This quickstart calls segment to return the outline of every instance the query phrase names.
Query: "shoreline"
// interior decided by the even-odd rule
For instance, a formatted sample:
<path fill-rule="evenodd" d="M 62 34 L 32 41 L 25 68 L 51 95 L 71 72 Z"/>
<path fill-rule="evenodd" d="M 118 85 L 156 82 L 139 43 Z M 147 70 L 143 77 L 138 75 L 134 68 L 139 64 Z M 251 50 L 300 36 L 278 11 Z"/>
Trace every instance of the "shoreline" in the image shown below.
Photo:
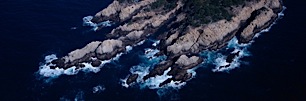
<path fill-rule="evenodd" d="M 280 7 L 276 9 L 270 8 L 263 6 L 259 9 L 251 10 L 247 9 L 253 14 L 255 11 L 256 15 L 250 15 L 250 17 L 245 17 L 246 21 L 241 20 L 237 26 L 234 16 L 230 21 L 225 21 L 221 20 L 204 26 L 197 27 L 193 27 L 182 25 L 176 27 L 186 27 L 182 30 L 176 28 L 168 32 L 164 32 L 157 36 L 157 39 L 160 35 L 168 37 L 160 39 L 161 43 L 155 45 L 160 52 L 154 55 L 160 56 L 164 55 L 168 57 L 153 68 L 148 75 L 144 76 L 143 81 L 145 81 L 149 78 L 162 75 L 167 70 L 171 67 L 173 68 L 165 74 L 173 76 L 160 83 L 160 87 L 174 81 L 185 82 L 192 78 L 191 74 L 186 71 L 194 68 L 206 60 L 199 57 L 199 53 L 204 50 L 215 51 L 219 50 L 227 46 L 228 42 L 235 37 L 238 37 L 239 43 L 249 43 L 254 38 L 255 34 L 269 27 L 278 19 L 278 15 L 275 16 L 275 12 L 277 14 L 284 9 L 283 6 L 282 1 L 274 0 L 275 1 L 281 3 Z M 118 4 L 116 0 L 111 5 L 100 12 L 110 12 L 110 14 L 102 13 L 98 12 L 92 20 L 93 23 L 98 23 L 99 19 L 102 21 L 111 19 L 118 23 L 123 23 L 106 36 L 108 40 L 101 41 L 97 41 L 98 44 L 92 43 L 81 49 L 69 53 L 69 55 L 62 58 L 51 61 L 52 67 L 49 69 L 63 68 L 64 70 L 76 66 L 77 70 L 85 67 L 83 63 L 89 63 L 94 67 L 96 66 L 101 67 L 102 61 L 110 59 L 119 53 L 126 52 L 126 46 L 135 46 L 136 43 L 147 40 L 149 35 L 150 36 L 154 35 L 161 27 L 165 25 L 168 27 L 174 24 L 183 22 L 185 18 L 178 18 L 176 15 L 183 13 L 178 11 L 184 4 L 179 1 L 174 9 L 167 11 L 145 11 L 141 9 L 150 8 L 149 4 L 154 2 L 146 0 L 136 3 L 128 5 L 124 4 Z M 231 24 L 238 27 L 230 29 L 226 27 L 228 29 L 220 29 L 226 31 L 230 31 L 228 33 L 214 36 L 215 32 L 221 32 L 215 28 L 211 29 L 212 26 L 218 26 L 222 28 L 227 25 L 231 27 Z M 137 82 L 136 80 L 139 76 L 133 73 L 127 77 L 128 83 Z M 125 13 L 128 15 L 122 15 L 122 12 L 112 12 L 113 8 L 118 11 L 128 9 L 133 11 Z M 272 17 L 266 22 L 255 22 L 255 20 L 270 16 Z M 204 40 L 201 38 L 208 38 L 208 34 L 212 39 Z M 260 0 L 257 5 L 266 0 Z M 135 21 L 136 22 L 124 23 L 127 21 Z M 171 44 L 167 44 L 168 40 L 170 40 Z M 249 2 L 253 4 L 258 2 Z M 117 5 L 123 5 L 123 8 Z M 206 34 L 210 31 L 213 33 Z M 244 7 L 236 9 L 244 9 Z M 256 27 L 263 23 L 260 27 Z M 217 38 L 221 36 L 221 40 Z M 101 15 L 101 18 L 96 17 Z M 174 39 L 169 39 L 173 36 Z M 80 52 L 85 52 L 80 55 Z M 45 63 L 48 65 L 51 63 Z"/>

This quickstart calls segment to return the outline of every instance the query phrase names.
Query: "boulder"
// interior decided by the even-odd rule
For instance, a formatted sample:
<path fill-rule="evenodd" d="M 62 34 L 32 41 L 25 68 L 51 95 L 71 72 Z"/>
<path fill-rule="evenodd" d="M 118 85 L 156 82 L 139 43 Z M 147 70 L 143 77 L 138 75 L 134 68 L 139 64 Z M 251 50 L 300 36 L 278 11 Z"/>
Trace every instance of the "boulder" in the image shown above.
<path fill-rule="evenodd" d="M 99 60 L 95 60 L 90 64 L 94 67 L 99 67 L 100 66 L 102 62 Z"/>
<path fill-rule="evenodd" d="M 71 62 L 75 60 L 79 59 L 83 57 L 87 54 L 95 51 L 96 49 L 101 43 L 100 41 L 95 41 L 93 42 L 92 42 L 88 44 L 83 48 L 81 49 L 77 49 L 69 53 L 67 56 L 63 57 L 63 58 L 65 61 L 65 63 Z"/>
<path fill-rule="evenodd" d="M 129 76 L 126 82 L 128 85 L 129 85 L 134 82 L 136 82 L 137 79 L 139 75 L 137 74 L 133 74 Z"/>
<path fill-rule="evenodd" d="M 182 66 L 187 66 L 192 64 L 197 63 L 200 58 L 196 56 L 194 56 L 190 57 L 190 58 L 185 55 L 181 55 L 177 61 L 176 60 L 175 64 L 179 64 L 177 65 L 184 67 Z"/>
<path fill-rule="evenodd" d="M 110 40 L 107 40 L 103 41 L 101 45 L 98 47 L 97 46 L 96 53 L 100 54 L 109 53 L 113 52 L 114 50 L 115 49 L 119 47 L 122 47 L 123 45 L 122 41 L 120 40 L 108 39 Z"/>

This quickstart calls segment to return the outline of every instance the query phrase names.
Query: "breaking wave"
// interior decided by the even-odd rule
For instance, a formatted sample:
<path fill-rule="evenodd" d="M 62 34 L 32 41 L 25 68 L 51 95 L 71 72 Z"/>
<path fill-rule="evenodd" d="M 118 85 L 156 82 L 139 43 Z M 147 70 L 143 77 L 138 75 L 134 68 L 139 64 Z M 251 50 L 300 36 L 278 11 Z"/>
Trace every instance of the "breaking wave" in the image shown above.
<path fill-rule="evenodd" d="M 133 46 L 139 46 L 143 44 L 144 44 L 145 40 L 143 40 L 139 42 L 135 45 Z"/>
<path fill-rule="evenodd" d="M 100 93 L 104 91 L 105 91 L 106 88 L 102 85 L 100 85 L 93 87 L 92 92 L 93 93 Z"/>
<path fill-rule="evenodd" d="M 153 41 L 155 42 L 151 45 L 155 47 L 160 43 L 160 40 L 156 41 Z"/>
<path fill-rule="evenodd" d="M 119 59 L 122 55 L 130 52 L 133 48 L 132 46 L 126 46 L 126 52 L 124 53 L 120 53 L 116 55 L 116 56 L 109 60 L 107 60 L 101 61 L 101 65 L 97 67 L 92 66 L 90 63 L 81 63 L 86 66 L 82 68 L 78 68 L 74 66 L 67 69 L 59 68 L 52 69 L 49 67 L 54 66 L 56 65 L 54 64 L 52 64 L 51 61 L 58 59 L 55 54 L 52 54 L 45 57 L 45 61 L 39 68 L 38 73 L 43 76 L 46 77 L 56 78 L 57 77 L 63 74 L 68 75 L 75 75 L 79 73 L 79 71 L 88 72 L 92 72 L 96 73 L 99 72 L 102 67 L 106 64 L 111 62 L 115 60 L 119 60 Z M 141 45 L 146 41 L 144 40 L 134 45 L 134 47 L 137 46 Z M 158 52 L 160 52 L 155 50 L 153 55 L 152 53 L 151 53 L 145 56 L 152 56 Z M 94 59 L 96 58 L 91 58 Z"/>
<path fill-rule="evenodd" d="M 91 21 L 93 18 L 93 16 L 87 16 L 83 18 L 83 26 L 89 26 L 94 27 L 91 29 L 95 31 L 100 27 L 107 27 L 112 26 L 112 22 L 110 21 L 109 20 L 98 23 L 95 23 Z"/>
<path fill-rule="evenodd" d="M 145 50 L 145 54 L 141 56 L 142 63 L 138 64 L 140 65 L 132 66 L 134 67 L 130 68 L 130 72 L 133 74 L 137 74 L 139 75 L 136 81 L 139 85 L 141 89 L 142 88 L 149 87 L 150 89 L 154 89 L 159 88 L 158 85 L 167 79 L 172 77 L 167 75 L 166 75 L 168 70 L 168 73 L 171 69 L 169 68 L 164 74 L 164 75 L 153 77 L 155 78 L 149 78 L 148 80 L 144 81 L 143 82 L 143 77 L 147 75 L 154 66 L 155 65 L 162 61 L 166 59 L 166 56 L 154 56 L 155 54 L 159 52 L 159 50 L 157 49 L 146 48 Z M 129 86 L 127 83 L 126 85 L 126 81 L 128 77 L 128 75 L 125 79 L 121 79 L 121 82 L 122 86 L 126 87 L 130 87 Z"/>
<path fill-rule="evenodd" d="M 133 85 L 137 84 L 141 89 L 146 88 L 152 89 L 167 88 L 169 87 L 174 88 L 181 88 L 184 84 L 185 86 L 186 82 L 172 81 L 168 84 L 164 85 L 163 87 L 159 87 L 160 84 L 166 80 L 170 78 L 172 78 L 172 76 L 167 75 L 168 73 L 171 69 L 171 67 L 166 70 L 163 74 L 164 75 L 158 75 L 154 77 L 148 78 L 147 80 L 143 81 L 143 77 L 146 76 L 155 65 L 166 59 L 166 56 L 156 56 L 154 55 L 160 51 L 157 49 L 147 48 L 145 49 L 145 53 L 142 57 L 141 55 L 143 61 L 142 62 L 141 64 L 134 66 L 130 69 L 130 72 L 133 74 L 138 74 L 138 78 L 136 79 L 136 83 L 132 84 Z M 128 75 L 125 79 L 121 79 L 121 82 L 122 86 L 126 87 L 130 87 L 129 86 L 126 82 Z M 194 70 L 188 70 L 188 73 L 192 73 L 193 76 L 195 76 L 196 72 L 195 74 Z M 152 44 L 153 46 L 159 43 L 158 41 L 157 41 Z"/>
<path fill-rule="evenodd" d="M 131 46 L 126 46 L 126 51 L 129 52 L 134 48 Z"/>
<path fill-rule="evenodd" d="M 109 60 L 107 60 L 101 61 L 101 62 L 100 66 L 96 67 L 93 66 L 89 63 L 81 63 L 86 66 L 82 68 L 77 68 L 74 66 L 67 69 L 59 68 L 57 67 L 54 69 L 49 68 L 52 66 L 55 66 L 55 64 L 49 63 L 52 61 L 56 59 L 58 59 L 55 54 L 49 55 L 45 57 L 45 63 L 42 64 L 39 68 L 38 73 L 43 76 L 46 77 L 56 78 L 57 77 L 64 74 L 67 75 L 75 75 L 79 73 L 79 71 L 88 72 L 92 72 L 96 73 L 100 71 L 100 70 L 105 64 L 109 63 L 114 60 L 118 60 L 123 53 L 120 53 L 116 55 L 117 56 Z"/>

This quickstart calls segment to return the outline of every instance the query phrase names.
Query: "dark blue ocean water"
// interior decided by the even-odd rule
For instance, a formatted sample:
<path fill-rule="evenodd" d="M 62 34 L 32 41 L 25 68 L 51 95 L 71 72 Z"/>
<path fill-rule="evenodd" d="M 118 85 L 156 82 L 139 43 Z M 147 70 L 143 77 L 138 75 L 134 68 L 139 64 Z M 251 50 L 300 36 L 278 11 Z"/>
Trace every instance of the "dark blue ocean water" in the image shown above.
<path fill-rule="evenodd" d="M 295 1 L 283 1 L 286 7 L 285 16 L 274 25 L 270 31 L 261 35 L 249 49 L 253 56 L 242 58 L 249 63 L 244 64 L 228 73 L 213 73 L 210 68 L 200 68 L 196 70 L 197 72 L 196 78 L 192 79 L 182 88 L 178 90 L 161 90 L 139 89 L 139 87 L 123 88 L 119 82 L 121 78 L 125 78 L 129 73 L 129 67 L 136 65 L 140 62 L 139 55 L 146 44 L 134 49 L 131 53 L 124 55 L 118 60 L 106 65 L 99 73 L 82 73 L 72 76 L 61 76 L 48 82 L 44 79 L 40 79 L 39 75 L 36 74 L 41 63 L 46 55 L 55 54 L 60 57 L 77 48 L 81 48 L 88 43 L 94 40 L 104 40 L 103 34 L 109 33 L 111 28 L 106 28 L 97 32 L 89 31 L 90 28 L 82 26 L 82 18 L 89 15 L 93 15 L 100 10 L 108 5 L 112 0 L 27 0 L 0 0 L 0 101 L 25 100 L 61 100 L 70 99 L 108 101 L 133 100 L 143 101 L 148 100 L 179 100 L 220 101 L 248 101 L 252 100 L 261 101 L 281 100 L 302 101 L 306 101 L 306 61 L 305 57 L 306 29 L 305 2 L 301 0 Z M 98 93 L 92 93 L 92 88 L 100 85 L 105 86 L 105 91 Z M 165 95 L 159 96 L 163 91 L 165 91 Z"/>

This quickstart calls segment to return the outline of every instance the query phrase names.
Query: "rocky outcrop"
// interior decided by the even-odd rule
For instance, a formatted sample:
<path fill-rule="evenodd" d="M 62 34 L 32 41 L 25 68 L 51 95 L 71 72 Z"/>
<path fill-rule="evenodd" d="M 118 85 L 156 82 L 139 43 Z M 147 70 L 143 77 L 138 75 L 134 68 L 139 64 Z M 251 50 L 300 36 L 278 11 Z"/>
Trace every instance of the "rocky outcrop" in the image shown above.
<path fill-rule="evenodd" d="M 106 40 L 104 41 L 103 41 L 101 45 L 98 47 L 97 46 L 96 52 L 99 54 L 109 53 L 113 52 L 115 48 L 120 47 L 124 46 L 123 45 L 122 41 L 118 40 Z"/>
<path fill-rule="evenodd" d="M 115 0 L 108 6 L 108 7 L 97 13 L 96 14 L 95 16 L 97 17 L 104 16 L 110 16 L 117 13 L 121 10 L 122 6 L 122 5 L 119 4 L 119 1 Z"/>
<path fill-rule="evenodd" d="M 101 20 L 108 19 L 113 15 L 119 14 L 121 20 L 126 19 L 130 16 L 134 22 L 127 23 L 112 30 L 112 32 L 107 35 L 110 39 L 103 41 L 104 42 L 98 41 L 92 42 L 88 44 L 83 48 L 71 52 L 66 56 L 62 58 L 53 61 L 54 64 L 56 64 L 56 67 L 64 68 L 68 68 L 70 67 L 79 65 L 83 63 L 90 63 L 96 66 L 100 63 L 91 58 L 96 58 L 101 61 L 110 59 L 120 53 L 125 51 L 125 47 L 129 45 L 133 45 L 142 40 L 146 38 L 147 35 L 152 34 L 157 30 L 159 26 L 160 26 L 171 17 L 170 15 L 174 14 L 178 9 L 182 7 L 182 3 L 178 2 L 176 7 L 169 11 L 159 11 L 159 12 L 143 10 L 144 9 L 138 10 L 140 8 L 148 5 L 156 1 L 154 0 L 145 0 L 137 2 L 130 4 L 120 3 L 116 0 L 114 2 L 100 12 L 96 14 L 96 18 L 98 18 Z M 136 13 L 136 17 L 132 17 L 132 13 Z M 93 20 L 99 21 L 99 20 L 93 19 Z"/>
<path fill-rule="evenodd" d="M 268 8 L 264 7 L 258 11 L 259 13 L 255 18 L 242 32 L 240 36 L 241 39 L 240 40 L 245 43 L 246 42 L 250 41 L 253 37 L 255 32 L 254 30 L 257 28 L 263 28 L 263 26 L 269 25 L 268 22 L 272 19 L 277 17 L 277 13 L 276 15 L 271 8 Z"/>
<path fill-rule="evenodd" d="M 167 47 L 167 51 L 172 53 L 175 54 L 187 52 L 197 53 L 199 51 L 197 50 L 207 49 L 216 46 L 216 43 L 220 42 L 225 43 L 227 43 L 222 41 L 225 39 L 231 39 L 234 35 L 235 34 L 237 34 L 241 35 L 240 39 L 238 40 L 246 40 L 245 42 L 249 41 L 253 36 L 255 32 L 254 31 L 255 28 L 259 28 L 266 27 L 267 23 L 267 22 L 272 21 L 276 18 L 277 14 L 277 10 L 273 11 L 272 9 L 277 9 L 281 8 L 280 1 L 278 0 L 257 0 L 259 1 L 255 1 L 247 2 L 245 6 L 239 6 L 233 9 L 233 13 L 236 14 L 230 21 L 225 20 L 221 20 L 207 25 L 203 25 L 199 27 L 194 28 L 192 27 L 188 27 L 188 30 L 185 35 L 180 37 L 175 43 Z M 257 10 L 259 10 L 262 9 L 259 14 L 255 15 L 255 19 L 252 19 L 251 24 L 247 24 L 247 20 L 251 17 L 253 12 L 257 12 Z M 249 25 L 247 27 L 242 29 L 244 31 L 240 33 L 236 31 L 243 27 L 240 25 L 245 25 L 245 24 Z M 234 34 L 228 34 L 230 33 L 234 33 Z M 230 38 L 228 38 L 226 37 L 230 36 Z"/>
<path fill-rule="evenodd" d="M 167 38 L 161 38 L 162 42 L 164 42 L 161 47 L 167 47 L 162 49 L 166 49 L 165 54 L 169 55 L 169 60 L 173 60 L 173 57 L 179 56 L 179 59 L 172 65 L 171 70 L 168 74 L 174 77 L 167 80 L 162 83 L 161 82 L 161 86 L 171 82 L 172 81 L 185 81 L 190 75 L 185 70 L 193 67 L 197 65 L 190 66 L 194 63 L 185 62 L 188 60 L 193 61 L 198 60 L 193 57 L 189 58 L 183 54 L 198 54 L 200 51 L 208 49 L 219 49 L 225 46 L 229 40 L 233 38 L 234 36 L 238 36 L 240 42 L 248 42 L 253 38 L 254 34 L 263 29 L 268 27 L 275 19 L 277 15 L 281 8 L 281 1 L 277 0 L 256 0 L 248 2 L 243 5 L 233 7 L 232 13 L 236 15 L 229 20 L 221 20 L 197 27 L 187 26 L 185 31 L 175 31 L 175 34 L 171 31 L 167 32 L 171 35 L 167 35 Z M 227 61 L 231 62 L 240 52 L 228 56 Z M 185 18 L 182 17 L 177 18 L 177 22 L 181 22 L 180 21 Z M 180 28 L 184 28 L 185 24 L 178 27 Z M 189 67 L 182 68 L 184 64 Z"/>
<path fill-rule="evenodd" d="M 132 17 L 132 15 L 136 13 L 136 11 L 143 7 L 144 7 L 156 1 L 157 0 L 143 0 L 139 2 L 127 3 L 121 3 L 117 0 L 114 0 L 108 7 L 97 13 L 94 17 L 93 22 L 100 22 L 104 20 L 122 21 L 124 21 L 131 17 Z"/>
<path fill-rule="evenodd" d="M 85 67 L 81 64 L 84 63 L 91 63 L 92 65 L 92 66 L 96 67 L 100 66 L 101 62 L 101 61 L 110 59 L 115 56 L 118 52 L 122 52 L 126 49 L 124 49 L 122 41 L 118 40 L 110 39 L 111 40 L 106 40 L 102 42 L 98 41 L 90 42 L 92 43 L 87 44 L 84 48 L 75 50 L 71 52 L 66 56 L 59 59 L 53 60 L 52 63 L 57 65 L 54 67 L 65 68 L 63 69 L 69 68 L 73 66 L 75 66 L 78 68 Z M 96 58 L 98 59 L 93 59 Z"/>
<path fill-rule="evenodd" d="M 136 82 L 137 79 L 139 75 L 137 74 L 133 74 L 129 76 L 126 82 L 128 85 L 129 85 L 134 82 Z"/>
<path fill-rule="evenodd" d="M 190 65 L 198 62 L 200 58 L 196 56 L 193 56 L 189 58 L 185 55 L 181 55 L 177 61 L 174 63 L 177 64 L 182 67 L 189 66 Z"/>
<path fill-rule="evenodd" d="M 161 44 L 156 47 L 162 51 L 157 55 L 166 55 L 167 59 L 154 66 L 154 67 L 146 76 L 142 77 L 137 74 L 131 74 L 127 79 L 126 83 L 131 84 L 141 79 L 145 81 L 150 78 L 155 78 L 153 77 L 164 75 L 166 70 L 171 70 L 165 75 L 172 76 L 160 84 L 161 87 L 173 81 L 180 82 L 185 82 L 192 78 L 192 73 L 188 72 L 206 60 L 197 55 L 204 50 L 214 50 L 222 48 L 227 44 L 229 40 L 236 36 L 240 42 L 248 42 L 253 38 L 254 34 L 270 25 L 277 17 L 277 13 L 282 9 L 281 0 L 249 0 L 244 2 L 244 4 L 233 6 L 227 9 L 234 16 L 229 19 L 223 19 L 205 24 L 195 26 L 188 24 L 188 20 L 186 15 L 191 12 L 185 12 L 186 7 L 184 7 L 186 0 L 175 0 L 175 7 L 168 9 L 164 8 L 152 9 L 151 6 L 158 0 L 145 0 L 129 2 L 126 0 L 121 0 L 121 2 L 114 0 L 109 6 L 96 14 L 92 21 L 93 22 L 98 23 L 107 20 L 111 20 L 119 23 L 117 27 L 112 30 L 111 33 L 107 34 L 107 40 L 101 41 L 95 41 L 88 44 L 83 48 L 71 52 L 65 57 L 52 61 L 52 64 L 56 64 L 53 68 L 57 67 L 65 69 L 74 66 L 80 68 L 84 67 L 84 63 L 90 63 L 92 66 L 97 67 L 101 65 L 102 61 L 110 59 L 114 57 L 119 53 L 125 51 L 125 47 L 129 46 L 133 46 L 137 43 L 144 40 L 151 35 L 155 34 L 161 43 Z M 167 25 L 165 32 L 154 33 L 164 25 Z M 238 54 L 234 54 L 227 57 L 232 61 Z M 161 7 L 166 7 L 162 5 Z"/>
<path fill-rule="evenodd" d="M 97 48 L 98 47 L 100 46 L 102 42 L 96 41 L 94 42 L 92 42 L 88 44 L 83 48 L 82 49 L 78 49 L 69 53 L 68 56 L 63 57 L 63 58 L 65 61 L 65 63 L 71 62 L 84 57 L 86 54 L 94 52 Z"/>
<path fill-rule="evenodd" d="M 192 74 L 188 72 L 188 70 L 193 68 L 203 62 L 204 61 L 200 58 L 196 56 L 194 56 L 190 57 L 190 58 L 185 55 L 181 55 L 177 61 L 175 63 L 171 69 L 167 74 L 168 75 L 173 77 L 169 78 L 163 82 L 159 85 L 161 87 L 171 82 L 172 81 L 184 82 L 192 78 Z"/>
<path fill-rule="evenodd" d="M 159 76 L 163 75 L 165 71 L 171 68 L 171 69 L 166 75 L 172 76 L 172 77 L 163 82 L 159 85 L 161 87 L 172 81 L 177 81 L 184 82 L 192 78 L 192 74 L 187 72 L 187 70 L 191 69 L 203 62 L 203 59 L 200 58 L 196 56 L 187 57 L 186 55 L 183 55 L 179 57 L 177 61 L 173 62 L 172 60 L 164 61 L 155 66 L 156 67 L 152 70 L 151 70 L 149 74 L 143 77 L 143 79 L 144 81 L 152 77 Z M 136 81 L 137 78 L 132 79 L 130 79 L 134 77 L 130 77 L 132 76 L 128 77 L 130 78 L 129 81 Z"/>

